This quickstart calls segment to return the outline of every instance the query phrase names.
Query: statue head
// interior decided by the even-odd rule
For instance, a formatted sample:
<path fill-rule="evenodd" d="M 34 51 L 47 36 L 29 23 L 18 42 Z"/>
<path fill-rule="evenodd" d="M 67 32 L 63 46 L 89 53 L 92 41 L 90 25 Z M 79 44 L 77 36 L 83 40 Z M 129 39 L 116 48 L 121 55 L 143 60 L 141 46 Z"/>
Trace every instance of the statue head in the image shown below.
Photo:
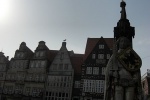
<path fill-rule="evenodd" d="M 126 49 L 127 47 L 131 47 L 131 44 L 128 38 L 124 37 L 120 37 L 117 41 L 118 42 L 116 42 L 119 49 Z"/>

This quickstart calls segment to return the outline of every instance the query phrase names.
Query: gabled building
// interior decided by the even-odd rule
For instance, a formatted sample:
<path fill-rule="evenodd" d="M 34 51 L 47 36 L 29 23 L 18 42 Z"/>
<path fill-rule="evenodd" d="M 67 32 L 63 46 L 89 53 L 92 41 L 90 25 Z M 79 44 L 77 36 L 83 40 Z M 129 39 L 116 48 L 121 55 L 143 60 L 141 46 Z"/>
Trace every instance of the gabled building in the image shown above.
<path fill-rule="evenodd" d="M 40 41 L 37 48 L 36 49 L 32 58 L 33 59 L 30 59 L 29 67 L 27 71 L 26 79 L 26 83 L 24 89 L 25 96 L 27 96 L 27 100 L 29 99 L 34 100 L 42 100 L 44 98 L 43 95 L 45 91 L 45 85 L 47 70 L 50 64 L 49 57 L 49 49 L 46 45 L 44 41 Z"/>
<path fill-rule="evenodd" d="M 100 37 L 102 38 L 88 38 L 86 47 L 85 52 L 84 59 L 81 69 L 82 67 L 81 84 L 81 96 L 82 100 L 103 100 L 104 92 L 105 74 L 105 68 L 107 63 L 109 59 L 112 54 L 113 38 L 106 38 Z"/>
<path fill-rule="evenodd" d="M 71 100 L 72 96 L 73 83 L 74 75 L 74 70 L 71 60 L 71 56 L 75 54 L 74 53 L 73 51 L 68 51 L 66 47 L 66 42 L 64 42 L 63 41 L 62 46 L 53 60 L 50 66 L 49 67 L 49 71 L 47 75 L 46 89 L 45 100 Z"/>
<path fill-rule="evenodd" d="M 4 84 L 5 84 L 5 77 L 6 77 L 6 73 L 8 68 L 9 60 L 8 60 L 8 57 L 5 56 L 3 52 L 0 52 L 0 97 L 2 97 L 3 89 L 4 88 Z M 0 98 L 1 99 L 1 98 Z"/>
<path fill-rule="evenodd" d="M 88 38 L 86 47 L 85 54 L 77 54 L 72 51 L 68 51 L 66 45 L 66 41 L 62 42 L 62 46 L 61 46 L 60 50 L 49 50 L 44 41 L 40 41 L 35 51 L 33 52 L 27 47 L 25 42 L 22 42 L 18 50 L 16 50 L 14 57 L 9 62 L 7 57 L 5 57 L 0 51 L 0 68 L 3 70 L 0 70 L 0 87 L 1 91 L 0 92 L 1 100 L 83 100 L 81 99 L 88 100 L 98 100 L 103 99 L 104 79 L 105 68 L 108 60 L 112 53 L 112 49 L 113 39 L 111 38 L 106 38 L 100 37 L 102 38 Z"/>
<path fill-rule="evenodd" d="M 6 75 L 4 84 L 3 89 L 3 93 L 2 98 L 8 99 L 12 99 L 19 100 L 21 99 L 23 94 L 24 94 L 24 88 L 26 79 L 25 79 L 27 74 L 28 64 L 29 66 L 29 61 L 31 58 L 33 54 L 33 52 L 27 47 L 25 42 L 22 42 L 19 48 L 19 50 L 16 50 L 14 57 L 14 58 L 11 59 L 10 62 L 7 72 L 7 75 Z"/>

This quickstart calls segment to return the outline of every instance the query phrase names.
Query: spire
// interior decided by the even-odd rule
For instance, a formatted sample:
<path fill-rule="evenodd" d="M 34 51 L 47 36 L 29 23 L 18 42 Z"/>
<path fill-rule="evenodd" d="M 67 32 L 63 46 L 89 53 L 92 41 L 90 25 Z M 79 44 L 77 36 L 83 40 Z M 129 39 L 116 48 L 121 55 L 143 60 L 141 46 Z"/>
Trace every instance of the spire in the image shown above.
<path fill-rule="evenodd" d="M 119 37 L 123 37 L 121 36 L 127 37 L 130 41 L 132 45 L 132 38 L 134 38 L 135 32 L 134 27 L 130 26 L 130 23 L 128 19 L 127 18 L 125 7 L 126 7 L 126 3 L 122 0 L 121 4 L 120 2 L 121 12 L 121 17 L 119 21 L 118 22 L 116 27 L 114 27 L 114 39 L 117 41 Z"/>
<path fill-rule="evenodd" d="M 125 8 L 126 4 L 123 0 L 120 4 L 121 9 L 122 7 L 121 15 L 121 19 L 126 19 L 126 12 Z"/>

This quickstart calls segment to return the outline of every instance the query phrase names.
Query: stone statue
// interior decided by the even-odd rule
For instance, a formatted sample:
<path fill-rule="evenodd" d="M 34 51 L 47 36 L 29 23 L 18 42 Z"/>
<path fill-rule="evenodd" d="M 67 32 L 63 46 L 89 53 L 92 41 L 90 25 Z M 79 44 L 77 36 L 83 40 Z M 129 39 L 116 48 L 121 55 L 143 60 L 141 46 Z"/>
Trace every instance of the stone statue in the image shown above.
<path fill-rule="evenodd" d="M 140 59 L 134 55 L 136 57 L 133 57 L 133 53 L 130 59 L 125 56 L 127 54 L 127 56 L 129 52 L 125 54 L 124 55 L 122 58 L 122 61 L 125 63 L 126 67 L 120 62 L 118 58 L 120 54 L 126 50 L 127 48 L 132 47 L 130 41 L 125 37 L 120 37 L 116 42 L 114 48 L 113 54 L 110 59 L 108 63 L 106 68 L 105 83 L 105 87 L 104 100 L 142 100 L 142 93 L 141 80 L 140 67 L 136 66 L 136 64 L 140 64 L 138 65 L 141 66 L 140 63 Z M 130 69 L 129 65 L 132 65 L 131 64 L 135 66 L 134 67 L 130 67 L 132 68 Z M 128 64 L 124 59 L 124 58 L 128 59 Z M 117 49 L 118 47 L 118 51 Z M 129 55 L 128 57 L 130 57 Z M 127 69 L 128 67 L 129 69 Z M 131 59 L 133 60 L 130 60 Z M 133 63 L 130 63 L 131 62 Z"/>

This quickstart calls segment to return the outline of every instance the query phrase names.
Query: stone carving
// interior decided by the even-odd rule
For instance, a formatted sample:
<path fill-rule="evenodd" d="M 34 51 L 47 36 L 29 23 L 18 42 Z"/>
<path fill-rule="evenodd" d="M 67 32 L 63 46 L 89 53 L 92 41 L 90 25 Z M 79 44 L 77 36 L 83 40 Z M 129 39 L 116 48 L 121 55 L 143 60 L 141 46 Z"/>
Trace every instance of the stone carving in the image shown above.
<path fill-rule="evenodd" d="M 129 38 L 124 37 L 120 37 L 117 41 L 114 46 L 114 50 L 113 54 L 110 59 L 108 63 L 106 68 L 105 83 L 105 89 L 104 100 L 142 100 L 142 96 L 141 77 L 140 70 L 141 64 L 141 60 L 140 58 L 134 51 L 131 47 L 131 42 L 127 39 Z M 128 55 L 126 58 L 127 53 Z M 129 54 L 129 52 L 130 53 L 130 57 Z M 118 47 L 118 51 L 117 49 Z"/>

